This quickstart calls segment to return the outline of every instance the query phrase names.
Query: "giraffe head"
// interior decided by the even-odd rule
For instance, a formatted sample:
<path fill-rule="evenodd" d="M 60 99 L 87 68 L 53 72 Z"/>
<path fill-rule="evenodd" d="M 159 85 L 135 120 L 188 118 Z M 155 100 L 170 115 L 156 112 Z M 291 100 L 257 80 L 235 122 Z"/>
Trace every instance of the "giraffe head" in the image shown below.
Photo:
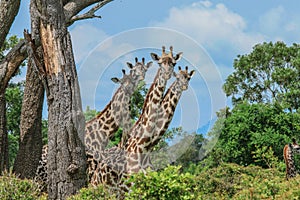
<path fill-rule="evenodd" d="M 130 72 L 130 74 L 137 85 L 140 81 L 141 81 L 145 79 L 145 75 L 147 71 L 152 64 L 152 62 L 147 62 L 149 63 L 145 64 L 145 57 L 144 59 L 143 57 L 141 62 L 139 62 L 137 56 L 135 59 L 136 64 L 134 66 L 129 62 L 127 62 L 127 66 L 131 69 Z"/>
<path fill-rule="evenodd" d="M 295 138 L 292 139 L 292 144 L 291 142 L 290 146 L 292 149 L 294 153 L 300 154 L 300 147 L 297 143 Z"/>
<path fill-rule="evenodd" d="M 194 75 L 195 71 L 196 70 L 190 70 L 192 71 L 188 72 L 188 66 L 186 66 L 185 70 L 182 70 L 180 66 L 177 68 L 179 68 L 179 72 L 177 73 L 174 72 L 174 76 L 176 77 L 177 83 L 180 89 L 183 90 L 187 90 L 188 88 L 188 84 L 192 76 Z"/>
<path fill-rule="evenodd" d="M 125 70 L 123 69 L 122 68 L 123 75 L 124 76 L 120 79 L 116 77 L 111 78 L 112 81 L 116 83 L 120 83 L 121 84 L 121 88 L 123 89 L 126 94 L 130 95 L 134 92 L 135 88 L 135 84 L 133 80 L 131 74 L 127 75 Z"/>
<path fill-rule="evenodd" d="M 174 68 L 174 67 L 179 60 L 180 60 L 182 56 L 182 52 L 179 53 L 174 56 L 173 55 L 173 49 L 172 45 L 170 48 L 170 52 L 167 54 L 165 51 L 165 47 L 163 45 L 162 50 L 162 55 L 161 57 L 154 53 L 151 53 L 151 55 L 152 59 L 158 63 L 162 70 L 164 74 L 166 80 L 170 79 L 172 75 Z"/>

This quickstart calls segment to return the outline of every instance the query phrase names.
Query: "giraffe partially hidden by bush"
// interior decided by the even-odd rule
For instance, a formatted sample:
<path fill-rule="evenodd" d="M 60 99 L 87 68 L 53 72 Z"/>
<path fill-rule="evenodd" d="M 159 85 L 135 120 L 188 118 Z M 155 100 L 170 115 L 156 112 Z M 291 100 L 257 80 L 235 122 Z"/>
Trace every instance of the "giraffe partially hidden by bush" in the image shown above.
<path fill-rule="evenodd" d="M 144 127 L 140 120 L 133 126 L 139 126 L 139 129 L 131 129 L 137 131 L 128 140 L 124 148 L 115 147 L 105 150 L 105 152 L 94 159 L 99 161 L 96 171 L 91 179 L 91 184 L 94 185 L 101 183 L 109 187 L 110 191 L 118 195 L 119 199 L 123 199 L 124 192 L 128 191 L 131 184 L 125 181 L 131 174 L 141 171 L 145 173 L 148 168 L 152 168 L 150 157 L 150 154 L 153 150 L 153 148 L 162 137 L 171 121 L 180 98 L 183 91 L 187 90 L 189 82 L 195 71 L 193 70 L 189 72 L 187 66 L 184 71 L 179 67 L 179 73 L 173 73 L 176 79 L 166 92 L 161 103 L 158 107 L 157 113 L 152 113 L 149 118 L 150 119 L 155 118 L 157 126 L 153 132 L 147 130 L 147 122 Z M 151 116 L 155 114 L 155 117 Z"/>
<path fill-rule="evenodd" d="M 300 147 L 297 143 L 295 139 L 293 137 L 292 142 L 292 143 L 285 145 L 283 152 L 283 154 L 286 166 L 286 179 L 289 180 L 291 178 L 295 177 L 297 173 L 294 161 L 294 153 L 300 154 Z"/>
<path fill-rule="evenodd" d="M 106 148 L 108 142 L 113 136 L 120 126 L 123 130 L 121 142 L 120 143 L 120 147 L 126 139 L 128 134 L 128 132 L 132 125 L 130 118 L 130 102 L 131 96 L 138 86 L 140 82 L 144 80 L 146 72 L 152 64 L 152 62 L 145 63 L 144 57 L 140 63 L 136 57 L 135 60 L 136 64 L 132 65 L 131 63 L 127 62 L 127 64 L 130 69 L 130 73 L 127 75 L 123 69 L 123 78 L 120 79 L 116 78 L 112 78 L 112 81 L 121 85 L 116 91 L 112 99 L 103 110 L 103 111 L 91 120 L 86 122 L 85 129 L 85 144 L 88 166 L 88 173 L 90 178 L 95 170 L 95 162 L 94 160 L 95 154 L 97 155 Z M 39 183 L 41 189 L 43 192 L 46 188 L 47 176 L 47 161 L 48 147 L 46 144 L 43 148 L 41 160 L 39 162 L 35 177 L 35 181 Z"/>

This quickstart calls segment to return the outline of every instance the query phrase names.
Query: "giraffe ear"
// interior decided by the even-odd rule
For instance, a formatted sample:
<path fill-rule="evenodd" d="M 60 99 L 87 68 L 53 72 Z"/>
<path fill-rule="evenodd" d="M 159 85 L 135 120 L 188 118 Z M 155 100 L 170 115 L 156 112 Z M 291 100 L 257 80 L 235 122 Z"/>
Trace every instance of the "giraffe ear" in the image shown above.
<path fill-rule="evenodd" d="M 148 69 L 152 66 L 153 62 L 151 61 L 147 63 L 146 68 L 147 69 Z"/>
<path fill-rule="evenodd" d="M 129 68 L 132 69 L 133 69 L 133 67 L 132 63 L 128 62 L 126 63 Z"/>
<path fill-rule="evenodd" d="M 177 77 L 177 74 L 174 70 L 173 72 L 173 76 L 176 77 Z"/>
<path fill-rule="evenodd" d="M 158 61 L 160 58 L 157 54 L 153 53 L 150 54 L 152 58 L 154 61 Z"/>
<path fill-rule="evenodd" d="M 179 52 L 181 53 L 176 54 L 174 58 L 177 63 L 182 57 L 183 52 Z"/>
<path fill-rule="evenodd" d="M 191 78 L 195 73 L 197 71 L 193 70 L 192 71 L 191 70 L 189 74 L 190 76 Z"/>
<path fill-rule="evenodd" d="M 118 78 L 114 77 L 110 79 L 115 83 L 119 83 L 120 81 Z"/>

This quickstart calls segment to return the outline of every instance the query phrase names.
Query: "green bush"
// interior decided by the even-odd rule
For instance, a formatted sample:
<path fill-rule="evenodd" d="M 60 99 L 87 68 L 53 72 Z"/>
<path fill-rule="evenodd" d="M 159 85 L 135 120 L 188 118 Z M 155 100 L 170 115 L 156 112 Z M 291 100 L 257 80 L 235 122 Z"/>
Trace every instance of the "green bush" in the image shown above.
<path fill-rule="evenodd" d="M 95 187 L 91 185 L 87 188 L 82 188 L 79 192 L 79 193 L 75 195 L 68 198 L 68 200 L 117 200 L 116 196 L 113 194 L 112 194 L 101 185 L 97 186 L 99 187 Z"/>
<path fill-rule="evenodd" d="M 129 183 L 133 183 L 133 186 L 131 187 L 131 191 L 127 194 L 126 199 L 132 200 L 139 199 L 158 199 L 158 198 L 162 200 L 167 199 L 174 199 L 172 200 L 181 199 L 197 199 L 197 184 L 196 180 L 194 176 L 188 173 L 180 173 L 180 166 L 170 166 L 158 172 L 153 171 L 149 171 L 145 174 L 143 173 L 139 173 L 132 176 L 128 181 Z"/>
<path fill-rule="evenodd" d="M 199 186 L 198 195 L 201 199 L 235 199 L 239 200 L 250 199 L 300 199 L 299 184 L 300 186 L 300 176 L 297 177 L 288 181 L 285 180 L 285 173 L 275 168 L 266 169 L 256 166 L 243 167 L 236 164 L 230 164 L 223 164 L 216 168 L 214 168 L 201 172 L 197 177 Z"/>
<path fill-rule="evenodd" d="M 14 174 L 10 173 L 4 173 L 0 178 L 0 199 L 3 200 L 45 200 L 47 199 L 46 195 L 40 193 L 40 191 L 37 184 L 30 180 L 25 179 L 25 180 L 18 179 Z"/>

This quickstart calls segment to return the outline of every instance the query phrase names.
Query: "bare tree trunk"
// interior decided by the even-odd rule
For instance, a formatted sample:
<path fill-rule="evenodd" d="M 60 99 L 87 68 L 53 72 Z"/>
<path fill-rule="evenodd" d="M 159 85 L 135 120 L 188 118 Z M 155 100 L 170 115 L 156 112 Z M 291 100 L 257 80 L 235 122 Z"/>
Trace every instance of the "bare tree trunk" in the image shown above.
<path fill-rule="evenodd" d="M 14 165 L 14 173 L 18 174 L 22 178 L 31 178 L 35 176 L 35 173 L 41 158 L 42 150 L 42 115 L 44 95 L 44 89 L 41 78 L 38 75 L 37 67 L 34 62 L 30 62 L 33 58 L 29 56 L 29 60 L 27 68 L 26 81 L 22 105 L 20 128 L 20 136 L 19 149 Z M 32 38 L 36 43 L 40 43 L 39 30 L 39 25 L 40 17 L 35 12 L 36 6 L 32 2 L 30 8 L 31 20 L 31 24 Z M 43 55 L 42 48 L 40 45 L 34 52 L 38 57 L 38 62 L 43 66 Z"/>
<path fill-rule="evenodd" d="M 26 83 L 22 107 L 22 113 L 20 129 L 20 142 L 18 154 L 14 164 L 14 172 L 23 178 L 29 178 L 33 176 L 41 156 L 42 137 L 41 132 L 41 122 L 42 118 L 41 114 L 43 103 L 42 99 L 43 99 L 44 92 L 42 84 L 37 74 L 33 72 L 36 66 L 30 66 L 29 64 L 26 79 Z M 109 0 L 100 1 L 91 11 L 81 17 L 75 16 L 80 11 L 86 7 L 98 2 L 100 0 L 89 0 L 83 1 L 79 0 L 75 0 L 71 2 L 67 1 L 64 2 L 64 12 L 66 16 L 66 22 L 68 26 L 77 20 L 94 17 L 94 12 L 111 1 Z M 40 15 L 38 15 L 33 11 L 37 9 L 33 1 L 30 6 L 32 38 L 40 44 L 39 31 L 39 21 Z M 43 56 L 39 53 L 40 63 L 43 64 Z M 42 48 L 38 47 L 36 48 L 39 50 Z"/>
<path fill-rule="evenodd" d="M 45 67 L 39 66 L 39 72 L 44 79 L 44 85 L 47 94 L 48 110 L 48 146 L 49 150 L 47 167 L 48 171 L 48 195 L 49 199 L 64 199 L 68 196 L 75 193 L 82 187 L 86 185 L 86 161 L 83 141 L 84 127 L 84 117 L 82 111 L 78 79 L 75 65 L 70 36 L 67 30 L 62 1 L 50 0 L 41 0 L 36 1 L 43 19 L 40 20 L 40 35 L 43 52 Z"/>
<path fill-rule="evenodd" d="M 42 132 L 41 134 L 42 124 L 41 122 L 42 118 L 42 112 L 44 96 L 44 89 L 40 79 L 37 74 L 37 71 L 33 69 L 32 63 L 29 60 L 27 71 L 26 80 L 21 113 L 20 136 L 19 150 L 14 164 L 14 173 L 19 175 L 22 178 L 32 178 L 35 174 L 41 155 L 42 151 Z"/>

